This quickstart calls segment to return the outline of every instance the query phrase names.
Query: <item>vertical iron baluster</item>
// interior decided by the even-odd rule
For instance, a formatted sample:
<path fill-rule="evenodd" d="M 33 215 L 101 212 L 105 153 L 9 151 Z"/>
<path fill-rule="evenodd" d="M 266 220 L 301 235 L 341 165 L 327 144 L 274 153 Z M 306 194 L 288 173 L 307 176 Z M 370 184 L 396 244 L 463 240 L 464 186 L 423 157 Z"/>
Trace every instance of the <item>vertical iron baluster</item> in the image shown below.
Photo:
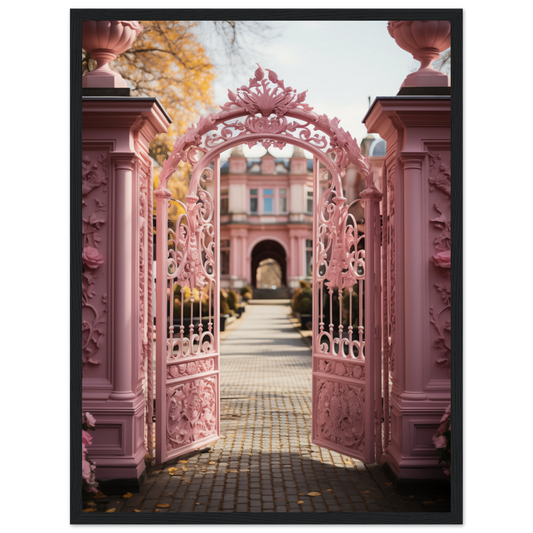
<path fill-rule="evenodd" d="M 338 288 L 338 292 L 339 314 L 339 325 L 338 329 L 339 345 L 339 354 L 342 349 L 342 356 L 345 357 L 344 351 L 343 338 L 343 334 L 342 311 L 342 288 Z"/>
<path fill-rule="evenodd" d="M 353 335 L 353 329 L 352 306 L 353 286 L 349 286 L 349 324 L 348 328 L 349 336 L 349 353 L 353 359 L 354 356 L 353 351 L 352 339 Z"/>

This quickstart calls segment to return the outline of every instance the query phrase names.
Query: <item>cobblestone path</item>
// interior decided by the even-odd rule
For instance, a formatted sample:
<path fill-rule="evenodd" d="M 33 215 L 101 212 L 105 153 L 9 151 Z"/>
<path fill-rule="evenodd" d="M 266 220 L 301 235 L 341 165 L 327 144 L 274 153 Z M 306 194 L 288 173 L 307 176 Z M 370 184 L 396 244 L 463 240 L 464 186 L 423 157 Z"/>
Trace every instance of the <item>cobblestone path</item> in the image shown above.
<path fill-rule="evenodd" d="M 128 498 L 108 498 L 105 504 L 117 512 L 264 512 L 383 512 L 443 510 L 443 500 L 427 501 L 427 496 L 401 496 L 396 494 L 380 467 L 363 463 L 311 444 L 311 352 L 288 318 L 289 306 L 264 303 L 248 305 L 240 325 L 221 342 L 221 438 L 207 452 L 193 454 L 158 467 L 149 474 L 140 492 Z M 174 475 L 168 474 L 171 467 L 178 468 Z"/>

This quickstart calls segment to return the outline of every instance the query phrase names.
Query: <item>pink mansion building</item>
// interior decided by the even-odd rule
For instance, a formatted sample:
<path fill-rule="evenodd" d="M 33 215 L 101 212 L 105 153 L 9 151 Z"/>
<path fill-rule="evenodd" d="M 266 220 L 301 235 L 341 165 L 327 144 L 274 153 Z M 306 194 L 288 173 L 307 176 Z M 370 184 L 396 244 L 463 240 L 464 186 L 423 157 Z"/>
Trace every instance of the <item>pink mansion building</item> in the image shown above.
<path fill-rule="evenodd" d="M 241 145 L 232 150 L 229 159 L 221 166 L 220 177 L 221 285 L 225 288 L 238 289 L 246 285 L 259 288 L 296 288 L 301 280 L 311 281 L 312 271 L 313 205 L 313 160 L 306 158 L 301 148 L 295 147 L 291 158 L 276 158 L 268 152 L 260 158 L 245 158 Z M 385 142 L 370 135 L 361 142 L 362 153 L 370 158 L 375 174 L 375 181 L 379 188 L 379 174 L 385 154 Z M 361 177 L 355 167 L 351 165 L 347 170 L 343 185 L 349 203 L 356 199 L 363 188 Z M 364 212 L 356 209 L 354 215 L 359 225 L 364 223 Z M 320 180 L 321 191 L 326 191 L 327 180 Z"/>

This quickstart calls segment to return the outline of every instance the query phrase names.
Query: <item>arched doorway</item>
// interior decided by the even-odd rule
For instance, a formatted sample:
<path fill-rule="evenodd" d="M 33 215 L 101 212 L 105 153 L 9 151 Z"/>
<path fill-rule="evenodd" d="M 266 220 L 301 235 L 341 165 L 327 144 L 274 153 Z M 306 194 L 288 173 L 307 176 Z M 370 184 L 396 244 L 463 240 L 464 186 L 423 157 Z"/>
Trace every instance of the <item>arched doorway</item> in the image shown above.
<path fill-rule="evenodd" d="M 312 443 L 370 463 L 379 459 L 381 435 L 380 344 L 380 240 L 379 203 L 382 196 L 373 183 L 370 164 L 351 135 L 340 127 L 338 119 L 316 114 L 305 101 L 306 92 L 300 93 L 284 84 L 273 71 L 267 70 L 268 77 L 260 66 L 247 86 L 228 92 L 229 100 L 217 114 L 204 117 L 176 141 L 171 155 L 164 163 L 156 195 L 158 232 L 169 239 L 158 239 L 157 258 L 157 316 L 165 316 L 167 294 L 188 295 L 188 305 L 179 305 L 179 328 L 172 320 L 173 306 L 169 306 L 171 317 L 168 329 L 164 320 L 158 320 L 156 337 L 157 367 L 157 419 L 156 458 L 160 463 L 213 442 L 220 437 L 220 374 L 219 370 L 220 338 L 220 153 L 241 144 L 283 147 L 292 144 L 313 153 L 314 194 L 311 198 L 313 225 L 313 313 L 312 380 L 313 386 Z M 173 198 L 166 185 L 180 162 L 189 163 L 193 168 L 186 205 Z M 354 164 L 364 176 L 367 187 L 351 205 L 344 196 L 342 180 L 350 163 Z M 184 211 L 173 228 L 168 227 L 168 208 L 171 201 L 180 202 Z M 351 295 L 357 285 L 359 295 L 359 326 L 353 328 Z M 360 229 L 350 209 L 357 202 L 364 204 L 364 228 Z M 338 308 L 338 320 L 334 323 L 334 313 L 324 314 L 327 298 L 329 309 Z M 329 185 L 321 189 L 318 183 L 322 175 Z M 294 247 L 303 262 L 305 250 Z M 213 183 L 212 192 L 207 191 L 207 182 Z M 343 320 L 347 317 L 349 326 L 344 330 Z M 258 263 L 268 256 L 258 254 Z M 287 222 L 297 225 L 299 218 Z"/>
<path fill-rule="evenodd" d="M 276 283 L 271 283 L 270 281 L 266 281 L 267 287 L 264 287 L 265 282 L 259 285 L 257 278 L 257 272 L 261 263 L 269 260 L 273 260 L 279 265 L 280 273 L 280 284 L 278 287 L 287 285 L 286 274 L 286 255 L 283 246 L 278 242 L 271 240 L 265 240 L 258 243 L 253 249 L 251 259 L 251 272 L 252 286 L 258 288 L 272 288 L 270 287 Z M 276 276 L 270 275 L 268 277 L 269 280 Z M 275 270 L 276 266 L 272 265 L 272 269 Z"/>

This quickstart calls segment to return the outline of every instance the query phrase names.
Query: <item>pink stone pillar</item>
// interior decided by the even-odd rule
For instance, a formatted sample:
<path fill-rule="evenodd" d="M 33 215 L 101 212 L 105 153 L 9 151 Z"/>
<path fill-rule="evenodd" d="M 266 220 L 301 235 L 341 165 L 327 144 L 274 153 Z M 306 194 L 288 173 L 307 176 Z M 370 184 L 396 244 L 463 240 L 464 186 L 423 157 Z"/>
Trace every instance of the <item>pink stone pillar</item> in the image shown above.
<path fill-rule="evenodd" d="M 384 351 L 390 358 L 392 389 L 390 395 L 391 417 L 391 444 L 386 448 L 382 461 L 393 479 L 403 484 L 419 480 L 445 480 L 432 438 L 450 401 L 450 337 L 445 325 L 450 319 L 450 283 L 449 268 L 435 264 L 434 255 L 450 248 L 450 192 L 452 186 L 450 168 L 451 155 L 450 140 L 450 96 L 410 96 L 377 98 L 364 120 L 369 133 L 378 133 L 387 143 L 383 181 L 384 203 L 382 210 L 387 234 L 382 238 L 387 244 L 384 269 L 383 290 L 387 296 L 385 316 L 390 318 L 384 337 L 388 347 Z"/>
<path fill-rule="evenodd" d="M 151 421 L 145 417 L 146 401 L 150 402 L 152 372 L 151 343 L 153 332 L 153 283 L 148 278 L 153 240 L 152 223 L 152 167 L 149 155 L 149 143 L 157 133 L 167 132 L 170 119 L 155 98 L 98 97 L 83 97 L 82 108 L 82 164 L 83 276 L 82 327 L 84 372 L 82 382 L 82 409 L 91 413 L 96 418 L 96 431 L 92 434 L 93 442 L 88 448 L 88 456 L 96 466 L 96 476 L 104 490 L 119 490 L 139 487 L 144 477 L 147 449 L 144 431 L 150 431 Z"/>

